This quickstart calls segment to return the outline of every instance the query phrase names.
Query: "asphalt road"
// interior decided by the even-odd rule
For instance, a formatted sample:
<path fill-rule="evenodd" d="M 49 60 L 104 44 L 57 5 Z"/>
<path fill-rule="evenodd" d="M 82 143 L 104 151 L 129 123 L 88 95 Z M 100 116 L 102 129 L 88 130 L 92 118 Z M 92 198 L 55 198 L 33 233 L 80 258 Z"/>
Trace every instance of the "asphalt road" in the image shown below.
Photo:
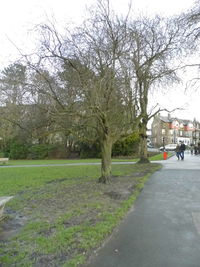
<path fill-rule="evenodd" d="M 102 248 L 95 252 L 88 267 L 200 267 L 200 157 L 186 154 L 184 161 L 178 161 L 175 156 L 163 162 L 163 168 L 151 176 L 137 200 L 134 207 L 111 237 Z"/>

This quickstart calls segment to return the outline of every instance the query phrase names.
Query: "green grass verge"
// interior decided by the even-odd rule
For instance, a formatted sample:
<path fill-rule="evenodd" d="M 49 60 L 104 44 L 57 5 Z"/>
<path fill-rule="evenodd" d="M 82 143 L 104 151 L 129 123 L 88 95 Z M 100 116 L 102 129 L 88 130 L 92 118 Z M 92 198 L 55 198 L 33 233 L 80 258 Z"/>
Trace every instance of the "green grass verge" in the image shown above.
<path fill-rule="evenodd" d="M 100 166 L 67 166 L 15 168 L 2 168 L 0 178 L 1 189 L 0 196 L 7 195 L 14 195 L 14 199 L 9 202 L 6 207 L 9 215 L 6 223 L 12 228 L 16 220 L 16 233 L 6 237 L 0 246 L 0 261 L 3 267 L 12 266 L 78 266 L 86 261 L 92 250 L 98 248 L 105 238 L 109 236 L 133 204 L 144 185 L 150 174 L 161 167 L 157 164 L 134 164 L 132 165 L 113 165 L 113 177 L 110 184 L 106 185 L 97 183 L 97 179 L 100 174 Z M 122 189 L 130 194 L 124 196 L 115 198 L 115 196 L 118 196 Z M 20 218 L 23 226 L 18 228 L 17 224 L 20 222 L 15 218 Z M 3 223 L 1 225 L 0 236 L 4 231 Z M 131 187 L 133 191 L 127 191 Z"/>
<path fill-rule="evenodd" d="M 101 161 L 101 159 L 51 159 L 53 160 L 47 159 L 48 160 L 41 159 L 43 160 L 9 160 L 9 162 L 5 164 L 7 165 L 9 166 L 26 165 L 38 165 L 63 164 L 83 163 L 100 163 Z M 140 159 L 136 158 L 133 159 L 129 158 L 114 158 L 113 157 L 112 162 L 136 162 Z M 163 160 L 163 153 L 159 153 L 155 155 L 148 158 L 152 161 L 161 160 Z M 168 153 L 168 157 L 172 156 L 174 154 L 170 152 Z M 3 165 L 5 165 L 4 164 L 0 164 L 0 166 Z"/>
<path fill-rule="evenodd" d="M 151 161 L 158 161 L 163 160 L 163 153 L 158 153 L 160 154 L 157 154 L 149 158 Z M 167 152 L 168 156 L 169 159 L 171 157 L 175 154 L 172 152 Z"/>
<path fill-rule="evenodd" d="M 9 162 L 5 165 L 10 165 L 14 166 L 21 165 L 41 165 L 58 164 L 65 164 L 82 163 L 101 163 L 101 159 L 51 159 L 53 160 L 49 159 L 45 160 L 44 159 L 40 160 L 9 160 Z M 124 162 L 129 161 L 133 162 L 138 160 L 136 159 L 112 159 L 112 162 Z"/>

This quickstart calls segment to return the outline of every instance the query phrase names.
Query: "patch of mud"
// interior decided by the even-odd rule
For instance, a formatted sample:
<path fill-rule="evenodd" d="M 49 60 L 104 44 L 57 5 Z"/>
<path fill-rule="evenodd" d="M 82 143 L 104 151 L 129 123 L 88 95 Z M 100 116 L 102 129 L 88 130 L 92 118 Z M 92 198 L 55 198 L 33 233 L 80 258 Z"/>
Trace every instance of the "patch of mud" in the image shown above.
<path fill-rule="evenodd" d="M 122 191 L 117 191 L 119 192 L 115 191 L 105 192 L 104 195 L 106 195 L 110 197 L 111 199 L 118 200 L 124 200 L 128 198 L 131 193 L 129 192 L 131 191 L 124 190 Z"/>
<path fill-rule="evenodd" d="M 67 180 L 68 181 L 73 180 L 73 182 L 75 178 L 73 177 L 64 177 L 66 178 L 62 178 L 50 180 L 45 183 L 48 184 L 61 183 Z M 78 177 L 77 176 L 76 181 L 81 180 L 83 180 L 83 177 Z M 85 178 L 87 178 L 86 176 Z"/>
<path fill-rule="evenodd" d="M 11 210 L 7 209 L 5 209 L 4 214 L 5 214 L 5 218 L 0 222 L 0 239 L 1 241 L 5 241 L 7 240 L 18 233 L 21 228 L 25 223 L 27 218 Z"/>
<path fill-rule="evenodd" d="M 61 179 L 56 179 L 45 182 L 47 183 L 45 184 L 58 183 L 62 182 L 69 179 L 67 178 L 59 178 Z"/>
<path fill-rule="evenodd" d="M 122 179 L 123 180 L 127 178 L 133 178 L 131 179 L 135 178 L 139 177 L 138 178 L 142 177 L 148 173 L 149 173 L 148 171 L 144 171 L 142 172 L 136 172 L 129 175 L 119 176 L 113 176 L 110 178 L 110 182 L 114 183 Z"/>

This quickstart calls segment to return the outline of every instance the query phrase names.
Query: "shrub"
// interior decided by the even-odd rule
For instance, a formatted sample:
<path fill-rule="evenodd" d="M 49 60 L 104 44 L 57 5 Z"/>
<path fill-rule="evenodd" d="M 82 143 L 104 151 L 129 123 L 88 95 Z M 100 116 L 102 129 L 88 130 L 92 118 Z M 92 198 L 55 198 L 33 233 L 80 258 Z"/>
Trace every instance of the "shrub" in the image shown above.
<path fill-rule="evenodd" d="M 100 146 L 98 142 L 97 143 L 81 142 L 79 144 L 80 154 L 80 158 L 100 158 L 101 155 Z"/>
<path fill-rule="evenodd" d="M 139 137 L 137 133 L 134 133 L 130 135 L 117 141 L 113 146 L 112 152 L 112 156 L 129 156 L 134 154 L 138 151 L 139 141 Z"/>
<path fill-rule="evenodd" d="M 27 158 L 28 150 L 28 146 L 25 144 L 23 144 L 18 141 L 14 140 L 15 141 L 10 142 L 9 149 L 9 153 L 4 153 L 6 154 L 10 157 L 8 158 L 15 159 L 23 159 Z"/>
<path fill-rule="evenodd" d="M 39 144 L 38 145 L 34 145 L 30 147 L 29 148 L 28 158 L 31 159 L 43 159 L 48 158 L 50 153 L 55 149 L 55 145 Z"/>

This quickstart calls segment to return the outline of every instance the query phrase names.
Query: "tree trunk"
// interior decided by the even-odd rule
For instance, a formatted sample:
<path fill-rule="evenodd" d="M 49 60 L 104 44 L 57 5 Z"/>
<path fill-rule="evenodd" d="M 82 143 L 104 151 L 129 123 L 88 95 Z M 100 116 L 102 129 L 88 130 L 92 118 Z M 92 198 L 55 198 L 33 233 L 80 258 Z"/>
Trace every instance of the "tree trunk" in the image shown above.
<path fill-rule="evenodd" d="M 107 135 L 106 134 L 101 142 L 102 162 L 101 160 L 101 177 L 99 178 L 99 182 L 102 183 L 108 183 L 110 181 L 111 173 L 111 161 L 112 143 L 112 139 Z"/>
<path fill-rule="evenodd" d="M 138 163 L 149 163 L 147 152 L 147 136 L 146 132 L 147 124 L 144 120 L 139 126 L 140 130 L 140 152 L 139 150 L 140 160 L 139 159 Z"/>

